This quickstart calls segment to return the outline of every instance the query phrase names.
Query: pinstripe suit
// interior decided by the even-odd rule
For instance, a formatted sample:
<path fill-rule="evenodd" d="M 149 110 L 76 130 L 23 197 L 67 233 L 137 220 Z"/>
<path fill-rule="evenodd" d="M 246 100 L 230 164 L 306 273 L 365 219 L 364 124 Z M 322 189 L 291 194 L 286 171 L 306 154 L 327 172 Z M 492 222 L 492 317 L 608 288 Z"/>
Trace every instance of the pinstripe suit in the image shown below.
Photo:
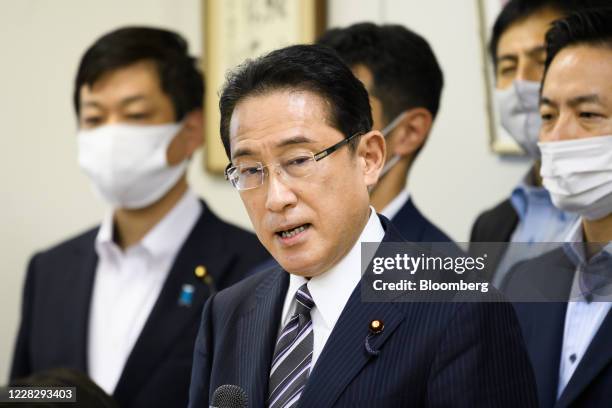
<path fill-rule="evenodd" d="M 300 400 L 301 407 L 404 407 L 424 406 L 485 407 L 529 407 L 537 405 L 534 378 L 512 306 L 505 303 L 367 303 L 361 301 L 357 285 L 332 332 L 314 368 Z M 263 407 L 267 396 L 268 376 L 289 275 L 277 267 L 271 267 L 217 294 L 206 303 L 195 349 L 189 407 L 207 406 L 214 390 L 222 384 L 237 384 L 248 393 L 250 407 Z M 375 356 L 365 350 L 365 340 L 369 332 L 369 324 L 374 318 L 384 321 L 384 330 L 372 338 L 370 344 L 379 354 Z M 399 234 L 387 220 L 381 217 L 386 232 L 384 241 L 401 241 Z"/>

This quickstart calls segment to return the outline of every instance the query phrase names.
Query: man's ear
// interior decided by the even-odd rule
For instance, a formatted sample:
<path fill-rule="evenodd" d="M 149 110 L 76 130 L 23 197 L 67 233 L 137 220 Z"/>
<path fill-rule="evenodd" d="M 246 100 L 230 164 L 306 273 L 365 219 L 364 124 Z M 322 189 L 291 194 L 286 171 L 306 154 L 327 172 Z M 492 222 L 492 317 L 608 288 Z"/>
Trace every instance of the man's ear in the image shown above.
<path fill-rule="evenodd" d="M 360 137 L 360 141 L 357 148 L 357 153 L 363 166 L 364 181 L 368 187 L 375 185 L 377 183 L 380 172 L 384 166 L 386 151 L 385 139 L 379 131 L 373 130 Z"/>
<path fill-rule="evenodd" d="M 391 136 L 393 148 L 392 154 L 396 154 L 404 157 L 413 155 L 417 151 L 423 146 L 432 127 L 433 119 L 431 112 L 425 108 L 418 107 L 406 111 L 402 119 Z"/>
<path fill-rule="evenodd" d="M 184 133 L 185 153 L 189 158 L 197 148 L 203 145 L 203 136 L 204 122 L 203 111 L 200 109 L 195 109 L 184 116 L 183 123 L 183 127 L 182 132 Z"/>

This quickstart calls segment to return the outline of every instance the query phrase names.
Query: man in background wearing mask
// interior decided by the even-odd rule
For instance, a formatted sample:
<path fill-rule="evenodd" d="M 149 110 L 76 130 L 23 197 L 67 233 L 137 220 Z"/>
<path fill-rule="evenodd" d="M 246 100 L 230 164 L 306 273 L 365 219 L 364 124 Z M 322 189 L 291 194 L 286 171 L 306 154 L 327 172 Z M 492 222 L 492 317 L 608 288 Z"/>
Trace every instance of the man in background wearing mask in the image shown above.
<path fill-rule="evenodd" d="M 612 278 L 612 8 L 577 12 L 556 23 L 546 36 L 548 53 L 540 103 L 542 123 L 539 146 L 542 153 L 541 173 L 544 186 L 550 191 L 553 204 L 561 210 L 577 213 L 580 217 L 572 227 L 563 246 L 539 257 L 519 264 L 509 275 L 510 283 L 518 282 L 524 289 L 535 285 L 537 293 L 550 293 L 551 288 L 558 288 L 558 303 L 515 303 L 536 376 L 540 407 L 609 407 L 612 400 L 612 320 L 611 308 Z"/>
<path fill-rule="evenodd" d="M 548 191 L 542 186 L 539 174 L 540 153 L 537 145 L 539 131 L 541 123 L 538 110 L 540 83 L 543 73 L 546 55 L 544 37 L 551 23 L 579 6 L 584 1 L 560 0 L 511 0 L 505 6 L 494 24 L 489 51 L 494 63 L 496 86 L 496 103 L 503 127 L 521 147 L 534 164 L 526 176 L 514 189 L 510 197 L 495 207 L 480 214 L 473 226 L 470 242 L 514 242 L 529 243 L 561 241 L 577 216 L 556 208 L 552 203 Z M 512 265 L 520 260 L 536 256 L 541 247 L 523 245 L 512 247 L 496 247 L 488 251 L 490 271 L 496 271 L 492 279 L 495 284 L 500 284 Z"/>
<path fill-rule="evenodd" d="M 443 82 L 443 75 L 431 47 L 421 36 L 399 25 L 386 25 L 380 26 L 370 23 L 359 23 L 346 28 L 338 28 L 327 31 L 317 42 L 334 49 L 351 68 L 356 77 L 362 82 L 368 91 L 373 119 L 373 128 L 381 131 L 386 140 L 387 150 L 386 162 L 377 184 L 371 191 L 371 204 L 383 215 L 390 219 L 407 241 L 420 242 L 448 242 L 450 238 L 426 218 L 415 206 L 406 185 L 409 171 L 427 139 L 438 111 Z"/>
<path fill-rule="evenodd" d="M 187 186 L 186 172 L 189 159 L 202 140 L 202 104 L 204 84 L 194 58 L 189 56 L 185 40 L 176 33 L 153 28 L 129 27 L 110 32 L 99 39 L 83 54 L 75 81 L 74 103 L 78 119 L 78 160 L 98 195 L 113 208 L 100 226 L 34 256 L 29 264 L 23 298 L 22 318 L 10 375 L 12 379 L 55 367 L 67 367 L 85 372 L 123 407 L 156 407 L 185 406 L 187 402 L 193 348 L 202 306 L 210 294 L 242 279 L 251 267 L 267 258 L 267 254 L 254 235 L 221 221 Z"/>

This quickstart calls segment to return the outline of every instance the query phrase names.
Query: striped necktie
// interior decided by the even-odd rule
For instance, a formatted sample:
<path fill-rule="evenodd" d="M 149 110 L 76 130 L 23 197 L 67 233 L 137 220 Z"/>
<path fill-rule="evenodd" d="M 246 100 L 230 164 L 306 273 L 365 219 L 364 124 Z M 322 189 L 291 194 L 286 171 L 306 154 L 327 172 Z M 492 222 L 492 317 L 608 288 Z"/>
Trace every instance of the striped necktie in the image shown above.
<path fill-rule="evenodd" d="M 296 306 L 295 313 L 284 328 L 278 338 L 275 348 L 270 374 L 268 406 L 271 408 L 292 407 L 296 406 L 310 374 L 312 362 L 313 344 L 313 331 L 310 313 L 314 303 L 305 283 L 297 291 L 295 297 Z"/>

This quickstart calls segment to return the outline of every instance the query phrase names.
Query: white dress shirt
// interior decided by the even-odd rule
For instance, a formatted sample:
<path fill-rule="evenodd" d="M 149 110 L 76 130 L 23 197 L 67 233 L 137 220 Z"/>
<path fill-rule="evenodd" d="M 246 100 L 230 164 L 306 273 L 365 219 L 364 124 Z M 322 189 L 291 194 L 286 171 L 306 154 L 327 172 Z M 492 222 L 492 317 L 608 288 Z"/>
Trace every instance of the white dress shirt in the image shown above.
<path fill-rule="evenodd" d="M 390 220 L 397 214 L 410 198 L 410 196 L 407 186 L 388 204 L 382 210 L 380 213 L 386 217 Z"/>
<path fill-rule="evenodd" d="M 176 256 L 201 214 L 202 208 L 195 194 L 189 189 L 170 212 L 149 231 L 142 241 L 122 251 L 113 240 L 113 214 L 109 213 L 103 221 L 96 238 L 95 248 L 99 258 L 95 275 L 90 313 L 88 343 L 88 369 L 90 377 L 108 394 L 112 394 L 117 384 L 129 355 L 144 326 L 157 299 Z"/>
<path fill-rule="evenodd" d="M 303 284 L 308 282 L 308 288 L 315 304 L 311 312 L 311 316 L 313 327 L 313 345 L 312 366 L 313 368 L 348 300 L 361 278 L 361 242 L 381 242 L 385 233 L 381 223 L 374 209 L 371 207 L 370 217 L 358 240 L 345 257 L 329 270 L 308 280 L 304 277 L 291 274 L 288 289 L 284 303 L 281 324 L 279 328 L 279 334 L 295 312 L 295 303 L 294 298 L 297 291 Z"/>
<path fill-rule="evenodd" d="M 596 301 L 587 302 L 583 295 L 578 295 L 581 291 L 579 285 L 579 279 L 580 271 L 575 272 L 570 298 L 576 300 L 568 302 L 565 319 L 563 341 L 559 371 L 559 378 L 557 395 L 558 399 L 567 385 L 594 337 L 611 308 L 612 302 Z M 583 242 L 582 223 L 579 219 L 572 229 L 568 238 L 568 242 Z"/>

